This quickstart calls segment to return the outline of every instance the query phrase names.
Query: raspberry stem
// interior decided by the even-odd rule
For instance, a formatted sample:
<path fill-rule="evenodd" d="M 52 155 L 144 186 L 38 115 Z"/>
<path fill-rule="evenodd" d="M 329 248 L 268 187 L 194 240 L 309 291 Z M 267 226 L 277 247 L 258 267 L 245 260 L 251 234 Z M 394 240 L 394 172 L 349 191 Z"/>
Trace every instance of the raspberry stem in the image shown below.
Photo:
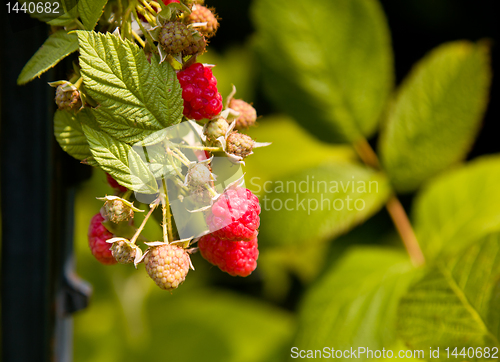
<path fill-rule="evenodd" d="M 151 7 L 150 4 L 149 4 L 145 1 L 144 0 L 140 0 L 140 2 L 150 13 L 151 14 L 155 14 L 157 13 L 156 10 Z M 147 16 L 144 17 L 147 19 Z M 152 23 L 151 25 L 153 25 Z"/>
<path fill-rule="evenodd" d="M 172 151 L 172 149 L 168 148 L 166 149 L 167 155 L 169 155 L 171 157 L 173 156 L 186 166 L 189 166 L 189 162 L 187 162 L 177 154 Z"/>
<path fill-rule="evenodd" d="M 132 190 L 127 190 L 122 197 L 124 199 L 128 200 L 132 193 Z"/>
<path fill-rule="evenodd" d="M 158 205 L 158 203 L 156 203 L 151 206 L 150 204 L 150 209 L 148 213 L 146 215 L 144 219 L 139 227 L 136 231 L 134 235 L 130 241 L 131 244 L 135 245 L 136 240 L 137 240 L 145 226 L 149 218 L 154 210 Z"/>
<path fill-rule="evenodd" d="M 197 146 L 183 145 L 179 144 L 178 146 L 181 148 L 191 149 L 198 150 L 203 150 L 213 152 L 222 152 L 224 148 L 220 147 L 215 147 L 201 146 Z"/>
<path fill-rule="evenodd" d="M 386 203 L 386 208 L 407 251 L 414 266 L 420 266 L 425 264 L 425 258 L 419 244 L 408 216 L 401 203 L 395 194 L 393 194 Z M 380 171 L 380 163 L 376 154 L 366 139 L 362 138 L 354 143 L 353 146 L 359 157 L 366 165 Z"/>
<path fill-rule="evenodd" d="M 157 48 L 154 43 L 154 41 L 150 34 L 144 27 L 138 16 L 136 9 L 134 8 L 133 10 L 135 19 L 136 19 L 139 26 L 152 50 L 155 54 L 158 54 L 158 52 Z M 149 23 L 149 20 L 146 16 L 146 18 L 148 21 Z"/>
<path fill-rule="evenodd" d="M 133 36 L 136 40 L 141 46 L 142 47 L 144 48 L 146 44 L 138 34 L 133 30 L 131 32 Z M 135 9 L 134 10 L 135 12 Z"/>
<path fill-rule="evenodd" d="M 83 77 L 79 77 L 79 78 L 74 85 L 77 89 L 79 89 L 83 81 Z"/>
<path fill-rule="evenodd" d="M 166 184 L 164 177 L 162 177 L 162 182 L 164 193 L 164 198 L 162 198 L 162 205 L 163 223 L 162 228 L 163 226 L 163 236 L 164 242 L 168 243 L 174 241 L 173 237 L 171 221 L 171 215 L 168 194 Z"/>

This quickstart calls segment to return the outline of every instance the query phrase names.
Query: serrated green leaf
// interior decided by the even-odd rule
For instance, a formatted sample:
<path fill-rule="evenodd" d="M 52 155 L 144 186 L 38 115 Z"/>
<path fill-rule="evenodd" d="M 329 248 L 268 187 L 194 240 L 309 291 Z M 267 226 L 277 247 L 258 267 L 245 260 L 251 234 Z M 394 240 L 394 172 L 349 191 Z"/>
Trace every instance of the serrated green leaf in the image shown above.
<path fill-rule="evenodd" d="M 361 347 L 377 350 L 390 348 L 399 344 L 396 331 L 397 307 L 400 299 L 413 279 L 415 272 L 406 255 L 402 252 L 376 247 L 359 247 L 352 250 L 336 265 L 329 270 L 321 281 L 309 289 L 299 310 L 299 318 L 298 335 L 292 345 L 301 350 L 321 350 L 325 347 L 332 347 L 336 350 L 356 350 Z M 356 354 L 356 357 L 340 359 L 345 360 L 359 359 L 364 360 L 368 359 L 366 354 Z"/>
<path fill-rule="evenodd" d="M 431 269 L 414 285 L 410 289 L 401 302 L 398 314 L 399 328 L 401 335 L 411 348 L 440 348 L 441 360 L 449 360 L 444 349 L 448 347 L 458 347 L 459 352 L 463 347 L 500 347 L 500 283 L 500 235 L 494 234 L 485 238 L 445 264 Z M 469 356 L 468 360 L 473 361 L 482 359 Z"/>
<path fill-rule="evenodd" d="M 397 190 L 405 192 L 414 190 L 429 178 L 464 158 L 475 140 L 487 104 L 491 74 L 489 63 L 489 47 L 484 43 L 475 44 L 465 41 L 458 41 L 439 46 L 420 61 L 414 68 L 399 90 L 395 101 L 389 113 L 387 123 L 381 138 L 381 158 L 384 166 Z"/>
<path fill-rule="evenodd" d="M 87 159 L 92 156 L 87 140 L 82 129 L 82 124 L 92 125 L 96 123 L 92 115 L 88 109 L 85 109 L 75 114 L 71 112 L 61 110 L 57 110 L 54 116 L 54 132 L 56 139 L 63 150 L 73 157 L 79 160 Z"/>
<path fill-rule="evenodd" d="M 127 40 L 122 40 L 118 35 L 82 31 L 78 31 L 78 36 L 80 47 L 80 59 L 81 71 L 86 89 L 90 96 L 100 104 L 93 111 L 95 116 L 102 129 L 118 140 L 131 144 L 139 142 L 159 130 L 178 124 L 182 120 L 183 103 L 181 89 L 174 70 L 166 61 L 160 65 L 155 57 L 151 57 L 151 65 L 147 61 L 144 53 L 138 46 Z"/>
<path fill-rule="evenodd" d="M 69 34 L 63 30 L 59 30 L 53 34 L 46 40 L 42 46 L 33 56 L 24 67 L 17 80 L 17 84 L 21 85 L 29 82 L 57 64 L 61 60 L 78 49 L 78 39 L 76 34 Z"/>
<path fill-rule="evenodd" d="M 417 197 L 413 211 L 414 226 L 417 237 L 424 253 L 429 260 L 439 259 L 448 254 L 455 253 L 481 237 L 494 231 L 500 230 L 500 156 L 487 156 L 473 161 L 463 168 L 444 174 L 427 185 Z"/>
<path fill-rule="evenodd" d="M 367 219 L 382 207 L 389 195 L 390 191 L 387 179 L 381 174 L 362 166 L 345 162 L 339 162 L 308 169 L 264 184 L 264 192 L 260 198 L 262 212 L 259 238 L 263 239 L 269 245 L 298 244 L 305 243 L 311 240 L 324 240 L 335 237 L 347 231 Z"/>
<path fill-rule="evenodd" d="M 82 22 L 87 30 L 93 30 L 102 14 L 106 5 L 107 0 L 78 0 L 78 11 Z"/>
<path fill-rule="evenodd" d="M 125 143 L 115 139 L 106 133 L 92 128 L 83 124 L 82 128 L 90 146 L 90 150 L 95 160 L 104 171 L 108 173 L 121 185 L 137 192 L 148 194 L 154 194 L 158 192 L 158 187 L 155 178 L 145 163 L 133 148 Z"/>
<path fill-rule="evenodd" d="M 347 0 L 318 0 L 311 2 L 296 0 L 278 0 L 272 1 L 260 0 L 255 2 L 253 17 L 257 29 L 256 48 L 260 56 L 265 85 L 270 99 L 296 119 L 304 127 L 320 139 L 330 142 L 339 141 L 344 142 L 353 141 L 362 135 L 369 136 L 374 133 L 393 83 L 392 57 L 389 30 L 382 10 L 377 1 Z"/>

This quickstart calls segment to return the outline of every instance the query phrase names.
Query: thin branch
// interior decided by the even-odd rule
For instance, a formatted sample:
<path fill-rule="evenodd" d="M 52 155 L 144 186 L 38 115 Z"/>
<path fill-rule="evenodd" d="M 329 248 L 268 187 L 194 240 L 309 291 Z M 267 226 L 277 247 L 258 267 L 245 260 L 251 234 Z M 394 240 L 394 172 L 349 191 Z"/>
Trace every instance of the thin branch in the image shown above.
<path fill-rule="evenodd" d="M 392 195 L 387 202 L 386 207 L 391 218 L 412 262 L 415 266 L 419 266 L 425 264 L 425 259 L 417 239 L 410 221 L 405 210 L 396 195 Z M 376 154 L 366 139 L 362 138 L 353 144 L 353 146 L 360 158 L 366 165 L 378 170 L 380 167 L 380 163 Z"/>
<path fill-rule="evenodd" d="M 395 226 L 414 265 L 419 266 L 425 264 L 425 259 L 406 212 L 397 197 L 392 195 L 385 206 Z"/>

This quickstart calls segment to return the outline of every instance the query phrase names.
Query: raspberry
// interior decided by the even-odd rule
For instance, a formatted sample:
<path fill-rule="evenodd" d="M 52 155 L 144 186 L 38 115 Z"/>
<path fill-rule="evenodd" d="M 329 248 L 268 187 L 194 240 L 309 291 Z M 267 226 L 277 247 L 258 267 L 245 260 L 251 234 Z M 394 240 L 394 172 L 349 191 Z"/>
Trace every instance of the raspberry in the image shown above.
<path fill-rule="evenodd" d="M 176 54 L 180 53 L 184 56 L 191 55 L 204 51 L 206 44 L 204 38 L 199 35 L 193 29 L 189 29 L 183 22 L 172 21 L 164 24 L 161 29 L 159 35 L 159 42 L 168 54 Z"/>
<path fill-rule="evenodd" d="M 180 1 L 178 0 L 163 0 L 161 1 L 165 4 L 163 5 L 169 5 L 171 3 L 180 3 Z"/>
<path fill-rule="evenodd" d="M 222 240 L 210 234 L 202 237 L 198 242 L 198 246 L 202 257 L 214 265 L 218 266 L 220 270 L 224 271 L 233 276 L 238 276 L 245 277 L 249 275 L 256 269 L 258 256 L 259 255 L 257 239 L 256 237 L 249 241 L 234 241 Z"/>
<path fill-rule="evenodd" d="M 134 215 L 132 208 L 127 205 L 122 201 L 118 199 L 113 200 L 109 200 L 105 202 L 104 207 L 105 217 L 113 223 L 117 223 L 131 219 Z"/>
<path fill-rule="evenodd" d="M 212 11 L 206 7 L 201 5 L 196 5 L 192 12 L 186 17 L 186 21 L 188 24 L 197 23 L 207 23 L 206 25 L 198 27 L 197 28 L 202 34 L 208 37 L 212 37 L 215 33 L 219 25 L 218 20 L 216 15 L 214 15 Z"/>
<path fill-rule="evenodd" d="M 204 66 L 200 63 L 195 63 L 185 69 L 178 72 L 177 76 L 182 88 L 182 95 L 184 102 L 184 109 L 183 114 L 188 118 L 198 120 L 205 118 L 210 119 L 215 117 L 222 109 L 222 98 L 216 87 L 217 83 L 216 78 L 214 77 L 210 68 Z"/>
<path fill-rule="evenodd" d="M 69 90 L 65 90 L 66 85 L 62 84 L 56 88 L 55 104 L 57 104 L 58 108 L 62 110 L 73 111 L 78 111 L 82 106 L 81 98 L 80 93 L 77 89 Z"/>
<path fill-rule="evenodd" d="M 194 55 L 196 54 L 201 55 L 205 50 L 207 43 L 205 39 L 206 38 L 202 36 L 197 33 L 196 33 L 192 36 L 192 40 L 189 44 L 187 48 L 185 48 L 182 54 L 183 56 Z"/>
<path fill-rule="evenodd" d="M 215 237 L 226 240 L 235 241 L 249 241 L 257 236 L 260 223 L 259 215 L 261 210 L 258 199 L 249 189 L 241 188 L 227 190 L 216 200 L 207 216 L 207 223 L 210 231 Z"/>
<path fill-rule="evenodd" d="M 197 163 L 190 167 L 188 172 L 187 179 L 187 184 L 194 187 L 198 186 L 202 186 L 209 183 L 212 179 L 211 173 L 209 167 L 204 163 Z"/>
<path fill-rule="evenodd" d="M 144 260 L 147 273 L 161 289 L 168 290 L 176 289 L 179 285 L 183 283 L 190 267 L 190 258 L 186 251 L 181 247 L 170 244 L 166 244 L 152 247 L 146 255 Z"/>
<path fill-rule="evenodd" d="M 244 158 L 251 154 L 253 149 L 254 143 L 253 139 L 247 135 L 236 132 L 232 132 L 228 137 L 226 141 L 226 145 L 227 147 L 226 152 L 240 157 Z"/>
<path fill-rule="evenodd" d="M 240 130 L 254 125 L 257 118 L 256 109 L 246 102 L 240 99 L 231 99 L 229 104 L 229 108 L 230 108 L 240 113 L 240 114 L 236 120 L 235 129 Z"/>
<path fill-rule="evenodd" d="M 213 119 L 207 123 L 204 129 L 204 133 L 207 138 L 207 144 L 215 147 L 220 145 L 219 141 L 217 141 L 217 138 L 224 137 L 226 133 L 229 126 L 227 122 L 222 116 L 217 119 Z"/>
<path fill-rule="evenodd" d="M 111 246 L 112 255 L 116 261 L 122 264 L 127 264 L 133 262 L 136 256 L 136 249 L 130 247 L 124 240 L 120 240 L 116 242 Z"/>
<path fill-rule="evenodd" d="M 111 265 L 117 262 L 113 256 L 108 243 L 106 243 L 106 240 L 110 239 L 114 236 L 101 224 L 104 220 L 100 213 L 97 213 L 91 220 L 89 228 L 88 233 L 89 246 L 93 255 L 97 260 L 103 264 L 107 265 Z"/>
<path fill-rule="evenodd" d="M 127 190 L 127 188 L 118 184 L 118 183 L 110 174 L 106 173 L 106 176 L 108 184 L 113 188 L 118 190 L 121 192 L 126 192 Z"/>

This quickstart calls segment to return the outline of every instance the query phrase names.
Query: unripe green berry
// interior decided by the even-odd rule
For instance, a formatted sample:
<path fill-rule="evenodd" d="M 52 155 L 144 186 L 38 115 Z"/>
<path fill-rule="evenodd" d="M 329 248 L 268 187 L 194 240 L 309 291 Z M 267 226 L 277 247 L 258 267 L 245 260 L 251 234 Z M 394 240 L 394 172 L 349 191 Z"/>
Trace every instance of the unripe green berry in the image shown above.
<path fill-rule="evenodd" d="M 107 219 L 114 223 L 117 223 L 131 219 L 134 215 L 134 211 L 127 205 L 122 201 L 118 199 L 110 200 L 105 202 L 104 207 L 105 217 L 106 215 Z"/>
<path fill-rule="evenodd" d="M 247 135 L 236 132 L 232 132 L 228 137 L 226 141 L 227 147 L 226 152 L 243 158 L 247 157 L 252 151 L 254 144 L 253 139 Z"/>
<path fill-rule="evenodd" d="M 120 240 L 112 244 L 111 251 L 113 256 L 118 262 L 122 264 L 126 264 L 134 262 L 136 255 L 137 250 L 131 247 L 123 240 Z"/>
<path fill-rule="evenodd" d="M 204 130 L 204 134 L 206 135 L 207 139 L 207 145 L 216 147 L 221 145 L 218 140 L 217 142 L 217 138 L 224 137 L 227 131 L 229 126 L 225 118 L 219 117 L 218 119 L 214 119 L 208 122 Z"/>
<path fill-rule="evenodd" d="M 168 54 L 175 54 L 182 53 L 185 49 L 189 47 L 193 41 L 190 28 L 189 30 L 186 25 L 180 22 L 173 21 L 165 23 L 162 27 L 159 34 L 159 42 L 164 49 Z"/>
<path fill-rule="evenodd" d="M 56 92 L 55 101 L 57 105 L 60 110 L 74 111 L 78 111 L 82 106 L 81 100 L 80 93 L 77 89 L 65 90 L 65 85 L 61 84 L 56 88 Z"/>

